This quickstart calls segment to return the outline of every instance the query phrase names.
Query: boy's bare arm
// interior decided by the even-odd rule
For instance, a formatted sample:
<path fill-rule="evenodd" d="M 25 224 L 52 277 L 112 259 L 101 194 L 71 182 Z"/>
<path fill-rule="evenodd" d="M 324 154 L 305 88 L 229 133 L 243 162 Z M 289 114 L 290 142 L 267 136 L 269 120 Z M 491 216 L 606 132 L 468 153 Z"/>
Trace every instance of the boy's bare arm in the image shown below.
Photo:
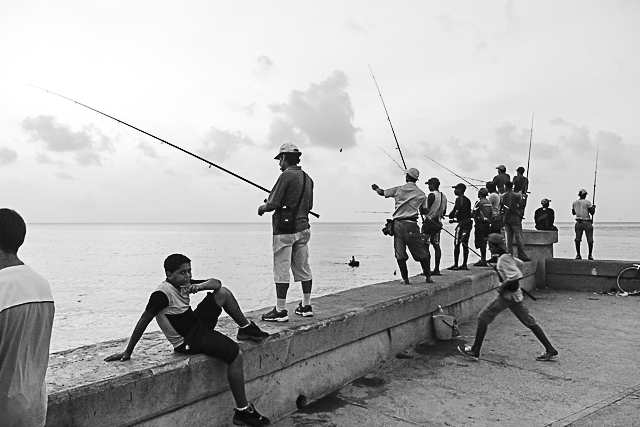
<path fill-rule="evenodd" d="M 192 284 L 184 287 L 189 293 L 195 293 L 201 291 L 207 290 L 216 291 L 221 288 L 222 284 L 220 280 L 213 278 L 202 281 L 203 280 L 191 280 Z"/>
<path fill-rule="evenodd" d="M 135 327 L 133 331 L 126 349 L 124 352 L 118 353 L 107 357 L 104 361 L 124 361 L 129 360 L 134 349 L 140 339 L 141 338 L 150 322 L 152 321 L 155 316 L 147 311 L 144 311 Z"/>

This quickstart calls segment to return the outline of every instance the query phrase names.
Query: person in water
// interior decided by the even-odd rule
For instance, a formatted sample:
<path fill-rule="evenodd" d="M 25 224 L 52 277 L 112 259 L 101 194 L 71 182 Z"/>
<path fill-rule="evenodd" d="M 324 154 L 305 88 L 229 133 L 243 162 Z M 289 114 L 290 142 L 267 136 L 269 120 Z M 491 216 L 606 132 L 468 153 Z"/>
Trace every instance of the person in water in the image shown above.
<path fill-rule="evenodd" d="M 265 426 L 270 424 L 270 420 L 259 413 L 247 400 L 244 384 L 244 370 L 242 354 L 237 343 L 214 329 L 223 310 L 239 325 L 237 339 L 260 341 L 268 337 L 268 333 L 263 331 L 253 322 L 248 320 L 241 310 L 233 293 L 217 279 L 197 280 L 192 279 L 191 260 L 183 254 L 171 254 L 164 260 L 164 267 L 166 278 L 151 295 L 144 311 L 135 327 L 125 351 L 106 357 L 105 361 L 125 361 L 130 359 L 134 349 L 151 321 L 155 318 L 162 331 L 176 352 L 187 354 L 203 354 L 220 359 L 228 365 L 227 377 L 236 405 L 233 424 L 244 426 Z M 209 290 L 205 298 L 200 302 L 195 310 L 191 310 L 189 294 Z"/>

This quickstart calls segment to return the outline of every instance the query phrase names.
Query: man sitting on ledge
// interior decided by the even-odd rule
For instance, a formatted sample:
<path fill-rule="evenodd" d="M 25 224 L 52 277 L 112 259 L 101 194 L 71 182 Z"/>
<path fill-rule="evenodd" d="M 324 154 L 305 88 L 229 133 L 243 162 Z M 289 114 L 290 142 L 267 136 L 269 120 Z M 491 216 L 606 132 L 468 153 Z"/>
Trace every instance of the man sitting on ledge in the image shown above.
<path fill-rule="evenodd" d="M 265 426 L 270 424 L 270 420 L 257 412 L 252 404 L 247 401 L 244 385 L 244 371 L 242 354 L 237 343 L 214 329 L 223 309 L 240 326 L 237 335 L 237 339 L 261 341 L 270 335 L 246 319 L 231 291 L 223 286 L 219 279 L 197 280 L 192 279 L 190 259 L 181 254 L 172 254 L 165 259 L 164 264 L 166 279 L 150 296 L 149 301 L 134 330 L 125 351 L 108 357 L 104 361 L 124 361 L 129 360 L 134 349 L 149 324 L 154 317 L 166 337 L 174 347 L 174 351 L 186 354 L 195 354 L 200 353 L 221 359 L 228 364 L 227 374 L 229 385 L 237 406 L 233 420 L 234 425 L 247 426 Z M 210 291 L 195 310 L 191 310 L 189 294 L 206 290 Z"/>

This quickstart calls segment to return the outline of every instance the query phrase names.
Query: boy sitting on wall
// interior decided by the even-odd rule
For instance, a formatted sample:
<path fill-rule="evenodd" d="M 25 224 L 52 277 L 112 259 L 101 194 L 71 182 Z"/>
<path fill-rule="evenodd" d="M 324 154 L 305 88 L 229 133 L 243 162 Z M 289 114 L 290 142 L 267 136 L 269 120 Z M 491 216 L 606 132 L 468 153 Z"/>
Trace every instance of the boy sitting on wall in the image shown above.
<path fill-rule="evenodd" d="M 229 385 L 237 406 L 233 420 L 234 425 L 249 426 L 267 426 L 271 421 L 257 412 L 252 404 L 248 403 L 245 392 L 242 354 L 237 343 L 214 329 L 223 309 L 239 326 L 237 339 L 260 341 L 270 336 L 254 323 L 247 320 L 230 290 L 224 287 L 218 279 L 192 280 L 190 259 L 181 254 L 172 254 L 165 259 L 164 264 L 166 279 L 150 296 L 149 301 L 134 330 L 125 351 L 108 357 L 104 361 L 124 361 L 129 360 L 134 349 L 150 322 L 155 317 L 158 324 L 176 352 L 187 354 L 195 354 L 200 353 L 221 359 L 228 364 L 227 374 Z M 210 291 L 195 310 L 191 310 L 189 294 L 206 290 Z"/>

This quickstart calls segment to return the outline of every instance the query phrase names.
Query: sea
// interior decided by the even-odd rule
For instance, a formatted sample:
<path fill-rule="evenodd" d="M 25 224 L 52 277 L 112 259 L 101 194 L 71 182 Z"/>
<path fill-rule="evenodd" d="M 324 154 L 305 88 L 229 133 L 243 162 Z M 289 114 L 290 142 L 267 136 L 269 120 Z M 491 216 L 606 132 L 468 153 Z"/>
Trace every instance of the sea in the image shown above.
<path fill-rule="evenodd" d="M 149 296 L 164 279 L 163 260 L 171 253 L 181 253 L 192 259 L 193 278 L 217 278 L 233 292 L 245 312 L 270 308 L 276 303 L 272 271 L 271 226 L 265 223 L 168 223 L 48 224 L 28 224 L 26 241 L 18 253 L 21 259 L 49 280 L 54 295 L 56 310 L 51 347 L 51 353 L 129 336 L 146 305 Z M 399 279 L 391 238 L 382 234 L 383 221 L 355 223 L 313 223 L 310 246 L 310 262 L 313 274 L 313 298 L 375 283 Z M 595 259 L 640 261 L 640 223 L 595 223 Z M 560 258 L 575 257 L 573 223 L 558 223 L 559 243 L 554 246 L 554 256 Z M 441 236 L 442 258 L 441 269 L 453 264 L 453 238 L 444 231 Z M 288 296 L 289 303 L 301 300 L 300 283 L 292 283 Z M 420 264 L 410 260 L 409 271 L 412 275 L 420 273 Z M 195 294 L 191 301 L 197 304 L 205 295 Z M 348 266 L 353 256 L 359 263 L 359 267 Z M 479 258 L 471 252 L 468 262 L 473 263 Z M 151 322 L 148 331 L 158 330 L 157 323 Z M 447 224 L 445 228 L 453 233 L 454 225 Z M 583 241 L 583 254 L 587 254 L 586 241 Z M 534 227 L 524 222 L 524 229 Z"/>

